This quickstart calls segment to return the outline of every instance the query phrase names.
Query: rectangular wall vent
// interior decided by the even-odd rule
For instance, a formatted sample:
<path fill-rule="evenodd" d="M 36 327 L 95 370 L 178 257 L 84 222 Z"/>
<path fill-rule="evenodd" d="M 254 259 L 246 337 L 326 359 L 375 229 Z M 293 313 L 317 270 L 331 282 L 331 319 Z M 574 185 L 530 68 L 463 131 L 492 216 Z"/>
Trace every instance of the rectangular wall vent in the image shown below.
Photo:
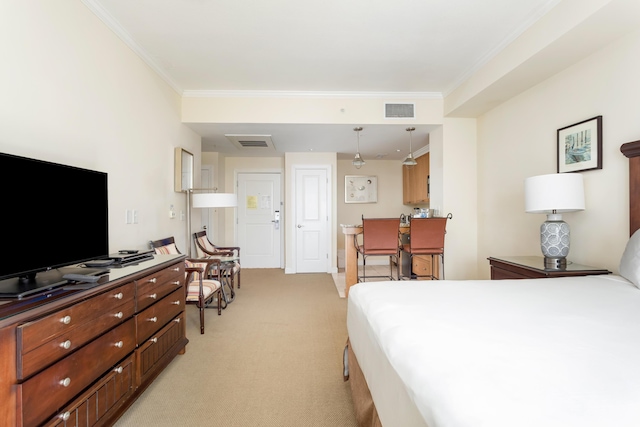
<path fill-rule="evenodd" d="M 261 149 L 270 149 L 275 151 L 274 145 L 270 135 L 259 135 L 237 134 L 225 134 L 228 140 L 232 142 L 238 149 L 254 149 L 252 148 Z"/>
<path fill-rule="evenodd" d="M 385 118 L 415 118 L 415 104 L 411 103 L 407 104 L 391 103 L 385 103 Z"/>
<path fill-rule="evenodd" d="M 268 147 L 268 145 L 265 140 L 252 141 L 248 141 L 240 140 L 239 143 L 242 147 L 249 147 L 253 148 L 257 147 L 260 148 L 264 148 Z"/>

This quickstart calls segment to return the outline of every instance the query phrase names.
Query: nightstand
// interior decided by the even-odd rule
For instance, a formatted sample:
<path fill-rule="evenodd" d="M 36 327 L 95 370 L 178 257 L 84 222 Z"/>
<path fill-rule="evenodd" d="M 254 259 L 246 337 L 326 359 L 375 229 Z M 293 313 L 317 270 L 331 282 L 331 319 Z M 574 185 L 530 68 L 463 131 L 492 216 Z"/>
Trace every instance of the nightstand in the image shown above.
<path fill-rule="evenodd" d="M 542 278 L 561 277 L 612 274 L 607 269 L 592 267 L 569 262 L 565 269 L 549 269 L 544 267 L 544 258 L 541 256 L 516 256 L 512 257 L 488 257 L 491 267 L 491 280 L 513 279 Z"/>

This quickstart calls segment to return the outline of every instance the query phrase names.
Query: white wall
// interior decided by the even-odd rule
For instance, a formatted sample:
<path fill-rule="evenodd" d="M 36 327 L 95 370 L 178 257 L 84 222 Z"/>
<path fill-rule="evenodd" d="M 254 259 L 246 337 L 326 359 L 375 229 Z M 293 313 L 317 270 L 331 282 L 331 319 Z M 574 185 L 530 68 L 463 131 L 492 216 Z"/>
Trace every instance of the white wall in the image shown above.
<path fill-rule="evenodd" d="M 600 115 L 603 115 L 603 170 L 582 172 L 585 181 L 586 211 L 562 215 L 571 227 L 572 235 L 569 259 L 578 263 L 606 268 L 617 273 L 619 261 L 629 234 L 628 195 L 628 162 L 619 150 L 621 144 L 640 139 L 638 95 L 640 91 L 640 31 L 636 31 L 604 48 L 580 62 L 481 116 L 478 120 L 478 189 L 479 257 L 484 263 L 483 277 L 489 277 L 489 265 L 484 259 L 489 256 L 512 255 L 539 255 L 539 226 L 545 219 L 544 215 L 528 214 L 524 212 L 523 180 L 530 176 L 556 172 L 557 145 L 556 134 L 557 129 Z"/>
<path fill-rule="evenodd" d="M 185 249 L 186 221 L 169 218 L 169 208 L 172 203 L 178 212 L 186 208 L 185 194 L 173 192 L 173 172 L 174 148 L 180 146 L 195 154 L 199 171 L 200 137 L 180 122 L 181 98 L 91 12 L 78 0 L 30 0 L 26 1 L 4 1 L 0 6 L 0 50 L 3 64 L 0 68 L 0 151 L 18 155 L 107 172 L 109 181 L 109 201 L 110 251 L 126 248 L 146 249 L 149 240 L 175 235 L 180 247 Z M 138 209 L 139 224 L 125 224 L 125 209 Z M 34 228 L 46 238 L 46 230 L 40 230 L 35 223 Z M 27 177 L 31 179 L 46 179 L 46 177 Z"/>

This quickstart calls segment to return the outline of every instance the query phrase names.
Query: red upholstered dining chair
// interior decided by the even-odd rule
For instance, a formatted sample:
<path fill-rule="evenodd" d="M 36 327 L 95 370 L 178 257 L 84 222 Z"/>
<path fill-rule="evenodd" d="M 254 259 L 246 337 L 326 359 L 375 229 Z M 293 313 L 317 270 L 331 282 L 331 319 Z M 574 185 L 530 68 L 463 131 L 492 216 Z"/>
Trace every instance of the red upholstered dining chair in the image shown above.
<path fill-rule="evenodd" d="M 395 260 L 397 273 L 396 277 L 400 278 L 399 265 L 399 259 L 400 243 L 399 234 L 400 218 L 369 218 L 369 219 L 362 217 L 362 245 L 358 240 L 358 235 L 354 235 L 354 243 L 356 247 L 358 257 L 362 254 L 363 262 L 363 269 L 362 276 L 358 275 L 358 282 L 364 281 L 368 278 L 387 278 L 393 281 L 393 264 Z M 390 268 L 388 276 L 366 276 L 366 259 L 371 256 L 385 256 L 389 257 L 389 266 Z"/>
<path fill-rule="evenodd" d="M 186 291 L 185 302 L 188 304 L 194 304 L 199 309 L 201 334 L 204 334 L 204 309 L 217 299 L 217 303 L 218 315 L 221 315 L 222 303 L 222 289 L 220 277 L 215 278 L 208 278 L 207 272 L 220 263 L 219 260 L 196 259 L 190 258 L 185 260 L 185 275 Z M 151 246 L 157 254 L 180 254 L 173 237 L 150 242 Z"/>
<path fill-rule="evenodd" d="M 402 250 L 410 254 L 411 265 L 413 265 L 413 255 L 431 255 L 431 271 L 429 275 L 422 276 L 415 274 L 412 276 L 421 277 L 427 277 L 433 280 L 439 280 L 435 275 L 435 261 L 437 256 L 440 260 L 441 264 L 442 279 L 444 279 L 444 246 L 446 230 L 446 225 L 448 217 L 440 218 L 412 218 L 410 222 L 410 232 L 409 243 L 404 245 Z"/>
<path fill-rule="evenodd" d="M 205 231 L 200 231 L 192 234 L 195 242 L 196 251 L 198 258 L 206 258 L 210 256 L 222 256 L 229 255 L 237 257 L 237 259 L 233 261 L 232 268 L 223 268 L 221 272 L 222 277 L 229 280 L 231 294 L 232 300 L 235 293 L 234 288 L 234 284 L 236 283 L 239 290 L 241 285 L 240 247 L 234 246 L 230 246 L 224 247 L 215 245 L 211 243 Z"/>

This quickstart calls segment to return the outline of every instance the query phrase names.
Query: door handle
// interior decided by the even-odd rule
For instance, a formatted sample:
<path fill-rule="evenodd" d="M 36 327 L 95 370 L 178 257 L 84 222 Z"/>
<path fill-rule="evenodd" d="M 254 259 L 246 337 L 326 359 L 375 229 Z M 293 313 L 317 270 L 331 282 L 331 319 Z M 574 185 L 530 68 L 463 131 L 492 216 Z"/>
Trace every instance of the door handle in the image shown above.
<path fill-rule="evenodd" d="M 303 228 L 303 225 L 299 224 L 298 223 L 297 228 Z"/>

